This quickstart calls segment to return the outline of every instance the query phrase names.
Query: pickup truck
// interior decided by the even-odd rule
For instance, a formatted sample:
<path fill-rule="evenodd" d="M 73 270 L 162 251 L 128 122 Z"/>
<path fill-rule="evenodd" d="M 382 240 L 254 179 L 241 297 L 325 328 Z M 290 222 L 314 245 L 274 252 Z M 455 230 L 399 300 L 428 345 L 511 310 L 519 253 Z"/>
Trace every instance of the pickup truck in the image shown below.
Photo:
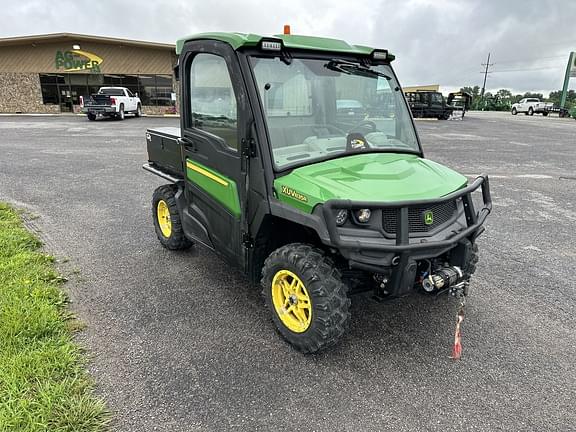
<path fill-rule="evenodd" d="M 544 116 L 548 116 L 549 110 L 553 107 L 553 103 L 548 103 L 542 102 L 537 98 L 525 98 L 512 105 L 511 114 L 515 115 L 520 112 L 524 112 L 526 116 L 527 115 L 532 115 L 535 113 L 539 113 Z"/>
<path fill-rule="evenodd" d="M 142 113 L 141 101 L 137 93 L 133 94 L 130 90 L 124 87 L 101 87 L 97 93 L 90 96 L 88 100 L 84 102 L 82 112 L 87 114 L 88 119 L 91 121 L 95 120 L 99 115 L 103 117 L 114 117 L 123 121 L 126 113 L 134 113 L 136 117 L 140 117 Z"/>

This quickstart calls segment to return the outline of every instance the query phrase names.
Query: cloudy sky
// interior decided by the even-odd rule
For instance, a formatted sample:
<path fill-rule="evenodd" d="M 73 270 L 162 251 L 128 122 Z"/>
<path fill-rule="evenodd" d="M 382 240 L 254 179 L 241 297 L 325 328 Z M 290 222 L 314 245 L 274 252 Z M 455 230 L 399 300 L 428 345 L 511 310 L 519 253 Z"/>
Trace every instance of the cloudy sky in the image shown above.
<path fill-rule="evenodd" d="M 283 24 L 291 23 L 293 33 L 341 38 L 356 44 L 365 44 L 388 49 L 397 55 L 395 66 L 402 85 L 440 84 L 445 92 L 466 85 L 481 85 L 483 76 L 480 72 L 490 51 L 492 65 L 486 89 L 510 88 L 516 92 L 535 91 L 547 92 L 561 88 L 569 51 L 576 51 L 576 0 L 292 0 L 288 1 L 236 0 L 147 0 L 97 1 L 75 0 L 0 0 L 0 37 L 59 32 L 72 32 L 174 43 L 179 36 L 204 31 L 231 31 L 273 34 L 281 32 Z M 576 88 L 575 80 L 570 88 Z"/>

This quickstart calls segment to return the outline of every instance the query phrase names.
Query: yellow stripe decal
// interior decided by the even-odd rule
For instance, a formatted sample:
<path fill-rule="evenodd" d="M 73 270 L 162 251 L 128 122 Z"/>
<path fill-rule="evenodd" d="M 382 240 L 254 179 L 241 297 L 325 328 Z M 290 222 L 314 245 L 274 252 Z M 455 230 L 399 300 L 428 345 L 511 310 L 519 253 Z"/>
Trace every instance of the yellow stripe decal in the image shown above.
<path fill-rule="evenodd" d="M 189 161 L 187 161 L 187 168 L 191 169 L 207 177 L 221 185 L 225 187 L 226 187 L 230 184 L 229 183 L 221 178 L 202 168 L 196 165 L 195 165 Z"/>

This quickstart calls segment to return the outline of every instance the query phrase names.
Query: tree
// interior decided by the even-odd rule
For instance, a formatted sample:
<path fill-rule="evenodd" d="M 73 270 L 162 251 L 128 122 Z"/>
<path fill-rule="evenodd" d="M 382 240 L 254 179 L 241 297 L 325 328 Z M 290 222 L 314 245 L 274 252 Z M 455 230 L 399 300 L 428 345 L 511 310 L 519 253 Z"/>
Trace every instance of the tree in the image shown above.
<path fill-rule="evenodd" d="M 545 99 L 544 98 L 543 94 L 539 93 L 526 92 L 523 96 L 525 98 L 537 98 L 541 100 Z"/>
<path fill-rule="evenodd" d="M 576 105 L 576 90 L 570 90 L 567 92 L 566 105 L 566 109 L 570 109 L 571 107 Z M 555 106 L 559 106 L 561 101 L 562 90 L 554 91 L 549 93 L 549 101 L 555 104 Z"/>
<path fill-rule="evenodd" d="M 481 109 L 480 87 L 478 86 L 471 87 L 469 86 L 465 86 L 460 89 L 461 92 L 465 92 L 470 94 L 472 95 L 471 108 L 469 109 L 476 110 Z"/>
<path fill-rule="evenodd" d="M 511 91 L 507 89 L 500 89 L 496 94 L 501 100 L 509 102 L 512 100 L 513 96 L 513 95 Z"/>

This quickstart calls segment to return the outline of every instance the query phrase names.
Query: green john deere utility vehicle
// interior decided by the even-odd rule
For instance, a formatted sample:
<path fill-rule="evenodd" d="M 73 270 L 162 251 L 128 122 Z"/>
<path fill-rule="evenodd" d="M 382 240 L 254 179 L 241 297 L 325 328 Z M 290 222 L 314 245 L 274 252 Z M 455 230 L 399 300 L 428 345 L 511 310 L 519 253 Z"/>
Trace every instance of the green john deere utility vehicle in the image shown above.
<path fill-rule="evenodd" d="M 147 130 L 148 161 L 144 168 L 168 181 L 153 193 L 152 207 L 155 230 L 160 241 L 167 249 L 185 249 L 196 243 L 209 248 L 262 286 L 264 298 L 279 333 L 298 350 L 312 353 L 335 343 L 344 333 L 350 318 L 350 294 L 369 291 L 376 300 L 402 296 L 417 288 L 430 293 L 445 290 L 464 295 L 478 258 L 476 240 L 492 207 L 487 176 L 480 176 L 468 185 L 467 178 L 441 165 L 425 159 L 409 109 L 391 65 L 395 57 L 386 50 L 348 44 L 340 40 L 284 34 L 271 37 L 233 33 L 204 33 L 183 38 L 176 43 L 179 61 L 175 71 L 180 83 L 181 127 Z"/>

